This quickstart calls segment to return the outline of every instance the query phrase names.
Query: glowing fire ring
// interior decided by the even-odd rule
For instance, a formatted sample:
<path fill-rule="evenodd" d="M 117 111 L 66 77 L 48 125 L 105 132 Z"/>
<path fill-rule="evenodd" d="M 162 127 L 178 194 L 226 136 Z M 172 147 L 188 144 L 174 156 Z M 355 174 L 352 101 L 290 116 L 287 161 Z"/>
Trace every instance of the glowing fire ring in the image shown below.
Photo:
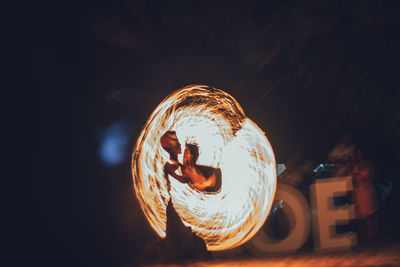
<path fill-rule="evenodd" d="M 164 99 L 150 116 L 137 141 L 132 158 L 132 172 L 135 192 L 146 217 L 153 228 L 160 237 L 166 237 L 166 209 L 169 199 L 166 182 L 163 171 L 164 165 L 169 160 L 169 154 L 160 146 L 160 138 L 168 130 L 175 130 L 182 147 L 186 143 L 198 144 L 199 150 L 198 164 L 221 169 L 222 174 L 222 182 L 220 190 L 214 193 L 201 192 L 193 189 L 189 186 L 171 178 L 171 196 L 173 205 L 185 225 L 189 227 L 206 242 L 208 250 L 222 250 L 236 247 L 249 240 L 264 223 L 271 207 L 276 187 L 275 158 L 270 144 L 261 129 L 245 115 L 241 107 L 233 97 L 218 89 L 200 85 L 194 85 L 180 89 Z M 182 163 L 182 153 L 179 159 Z"/>

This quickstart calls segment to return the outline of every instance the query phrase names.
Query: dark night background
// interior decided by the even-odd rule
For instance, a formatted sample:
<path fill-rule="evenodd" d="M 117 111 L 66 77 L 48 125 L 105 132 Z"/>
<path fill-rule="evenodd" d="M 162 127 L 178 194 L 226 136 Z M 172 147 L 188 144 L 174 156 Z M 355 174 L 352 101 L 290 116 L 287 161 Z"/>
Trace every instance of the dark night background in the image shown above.
<path fill-rule="evenodd" d="M 15 6 L 3 9 L 3 60 L 7 70 L 2 92 L 6 117 L 5 123 L 7 168 L 3 215 L 5 244 L 8 249 L 5 260 L 13 264 L 39 262 L 58 265 L 79 262 L 110 265 L 133 264 L 145 245 L 156 237 L 146 222 L 135 198 L 130 171 L 130 154 L 141 128 L 158 103 L 172 91 L 189 84 L 205 84 L 225 90 L 237 99 L 249 117 L 265 131 L 275 152 L 277 162 L 284 162 L 297 150 L 301 150 L 303 157 L 318 163 L 324 162 L 328 153 L 345 133 L 352 132 L 355 143 L 365 150 L 380 173 L 379 179 L 392 180 L 394 186 L 383 213 L 386 232 L 398 236 L 397 225 L 400 221 L 397 208 L 400 154 L 400 57 L 399 10 L 395 1 L 260 1 L 162 1 L 105 0 L 101 1 L 69 1 Z M 113 128 L 124 137 L 121 162 L 108 165 L 101 157 L 101 148 L 105 137 Z"/>

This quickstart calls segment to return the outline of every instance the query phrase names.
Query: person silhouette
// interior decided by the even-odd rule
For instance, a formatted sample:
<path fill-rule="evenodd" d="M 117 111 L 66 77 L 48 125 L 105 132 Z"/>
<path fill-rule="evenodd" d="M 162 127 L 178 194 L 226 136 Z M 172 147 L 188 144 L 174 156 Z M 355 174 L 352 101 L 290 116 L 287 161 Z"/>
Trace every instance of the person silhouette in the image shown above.
<path fill-rule="evenodd" d="M 163 149 L 169 153 L 169 160 L 165 163 L 164 168 L 164 175 L 167 181 L 168 189 L 170 191 L 170 186 L 169 175 L 176 179 L 182 183 L 186 183 L 190 181 L 182 176 L 176 173 L 177 170 L 183 166 L 178 160 L 178 154 L 181 154 L 181 144 L 180 144 L 175 131 L 167 131 L 161 138 L 160 142 Z"/>
<path fill-rule="evenodd" d="M 161 138 L 161 147 L 168 152 L 170 156 L 169 160 L 165 163 L 164 168 L 164 175 L 167 180 L 168 190 L 170 190 L 170 186 L 169 175 L 176 179 L 182 183 L 188 183 L 191 187 L 200 191 L 204 191 L 209 188 L 215 186 L 216 182 L 216 175 L 217 174 L 213 173 L 208 177 L 205 176 L 200 169 L 196 164 L 199 155 L 197 145 L 187 144 L 186 145 L 183 158 L 183 165 L 178 160 L 178 154 L 182 154 L 181 145 L 174 131 L 167 131 Z M 180 167 L 182 175 L 178 175 L 177 171 Z"/>
<path fill-rule="evenodd" d="M 208 258 L 212 255 L 207 250 L 205 242 L 192 231 L 191 227 L 186 227 L 177 213 L 172 203 L 171 197 L 170 196 L 166 211 L 166 237 L 159 245 L 158 253 L 161 260 L 170 261 L 200 258 Z M 168 131 L 160 138 L 161 145 L 169 154 L 169 159 L 164 166 L 164 175 L 167 181 L 169 194 L 171 189 L 169 178 L 169 175 L 182 183 L 191 183 L 192 180 L 196 182 L 200 178 L 191 178 L 195 172 L 193 169 L 193 157 L 185 150 L 186 159 L 185 160 L 187 166 L 183 166 L 178 160 L 178 156 L 181 152 L 181 145 L 174 131 Z M 184 175 L 179 175 L 177 172 L 180 168 L 183 174 Z M 199 188 L 205 188 L 204 184 L 203 186 L 199 186 Z"/>

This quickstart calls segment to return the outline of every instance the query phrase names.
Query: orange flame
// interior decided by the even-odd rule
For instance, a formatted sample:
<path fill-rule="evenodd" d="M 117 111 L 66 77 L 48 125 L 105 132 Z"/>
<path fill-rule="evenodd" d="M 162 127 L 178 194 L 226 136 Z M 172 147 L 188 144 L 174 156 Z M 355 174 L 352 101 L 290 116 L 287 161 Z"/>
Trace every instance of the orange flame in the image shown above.
<path fill-rule="evenodd" d="M 166 208 L 171 194 L 173 205 L 185 225 L 191 227 L 194 232 L 206 242 L 208 250 L 221 250 L 233 248 L 242 244 L 250 239 L 264 223 L 271 207 L 276 187 L 275 158 L 270 144 L 261 129 L 247 117 L 241 107 L 233 97 L 221 90 L 200 85 L 193 85 L 178 90 L 162 101 L 149 118 L 138 139 L 132 157 L 132 172 L 134 185 L 137 197 L 148 221 L 160 237 L 166 237 Z M 199 148 L 198 164 L 222 169 L 222 183 L 219 192 L 202 192 L 171 178 L 171 190 L 169 195 L 163 170 L 164 164 L 169 160 L 169 154 L 160 146 L 160 138 L 168 130 L 174 131 L 182 144 L 197 144 Z M 182 154 L 178 160 L 182 163 Z"/>

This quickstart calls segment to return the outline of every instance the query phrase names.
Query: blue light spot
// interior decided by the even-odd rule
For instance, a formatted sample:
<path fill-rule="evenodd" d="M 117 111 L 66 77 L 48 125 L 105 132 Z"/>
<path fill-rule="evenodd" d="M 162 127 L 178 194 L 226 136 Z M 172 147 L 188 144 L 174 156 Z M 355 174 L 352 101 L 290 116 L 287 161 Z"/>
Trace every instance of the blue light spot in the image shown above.
<path fill-rule="evenodd" d="M 129 157 L 128 149 L 129 135 L 129 128 L 126 123 L 120 122 L 116 122 L 107 128 L 101 135 L 101 139 L 99 152 L 102 160 L 105 164 L 109 166 L 113 166 L 117 165 L 121 163 Z"/>

